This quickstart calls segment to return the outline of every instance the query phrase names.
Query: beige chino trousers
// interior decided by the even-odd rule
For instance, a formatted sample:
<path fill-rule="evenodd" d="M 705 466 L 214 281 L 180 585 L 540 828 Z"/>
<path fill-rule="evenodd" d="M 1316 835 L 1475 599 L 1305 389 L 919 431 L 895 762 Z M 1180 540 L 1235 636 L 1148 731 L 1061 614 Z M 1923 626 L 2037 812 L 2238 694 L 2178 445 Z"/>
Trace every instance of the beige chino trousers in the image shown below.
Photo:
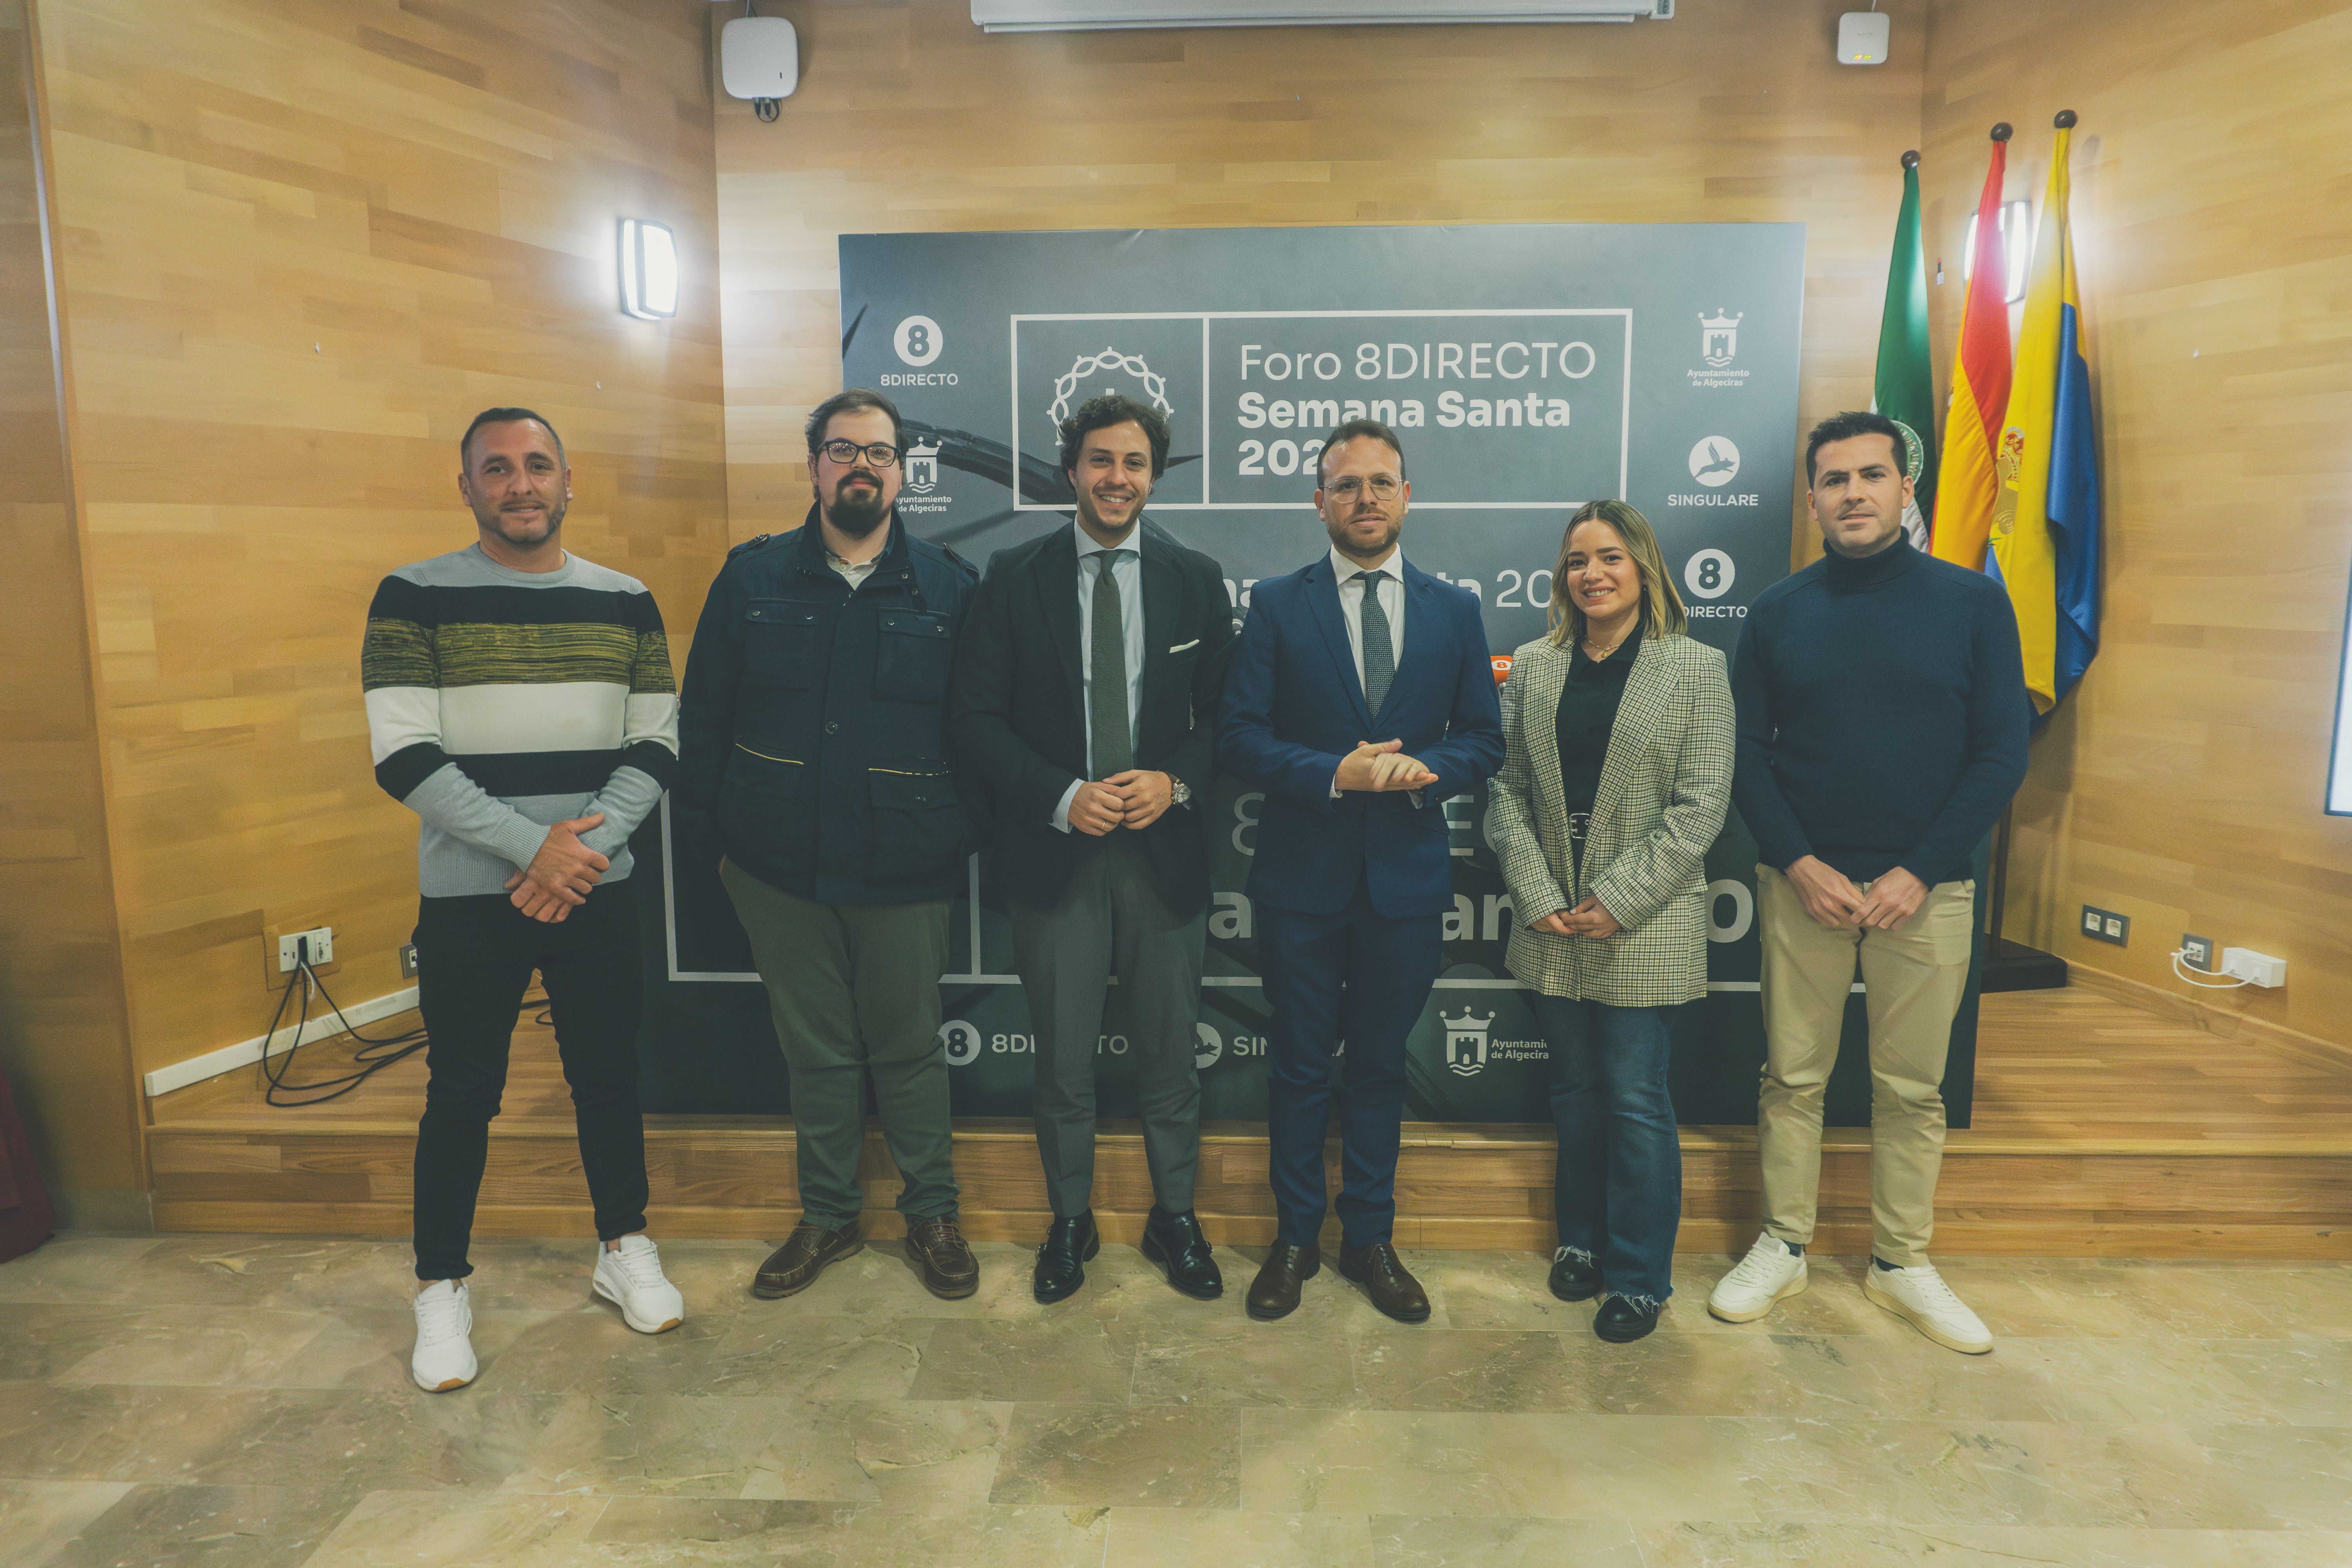
<path fill-rule="evenodd" d="M 1940 1089 L 1953 1022 L 1965 989 L 1974 926 L 1972 879 L 1932 886 L 1915 913 L 1891 930 L 1824 929 L 1809 915 L 1796 889 L 1775 868 L 1758 867 L 1758 905 L 1762 952 L 1761 996 L 1768 1045 L 1759 1115 L 1765 1232 L 1794 1246 L 1810 1244 L 1816 1225 L 1824 1089 L 1837 1057 L 1844 1007 L 1858 967 L 1865 993 L 1873 1089 L 1871 1185 L 1874 1250 L 1885 1263 L 1903 1268 L 1924 1262 L 1930 1239 L 1946 1125 Z"/>

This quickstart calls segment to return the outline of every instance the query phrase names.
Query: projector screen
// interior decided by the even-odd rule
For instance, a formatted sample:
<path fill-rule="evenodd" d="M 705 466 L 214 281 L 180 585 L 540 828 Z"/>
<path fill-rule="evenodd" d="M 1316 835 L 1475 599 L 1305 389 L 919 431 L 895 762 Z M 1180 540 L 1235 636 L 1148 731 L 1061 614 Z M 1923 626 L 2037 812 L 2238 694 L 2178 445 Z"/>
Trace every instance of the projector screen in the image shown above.
<path fill-rule="evenodd" d="M 2329 815 L 2352 816 L 2352 590 L 2347 590 L 2347 605 L 2339 663 L 2339 677 L 2325 811 Z"/>

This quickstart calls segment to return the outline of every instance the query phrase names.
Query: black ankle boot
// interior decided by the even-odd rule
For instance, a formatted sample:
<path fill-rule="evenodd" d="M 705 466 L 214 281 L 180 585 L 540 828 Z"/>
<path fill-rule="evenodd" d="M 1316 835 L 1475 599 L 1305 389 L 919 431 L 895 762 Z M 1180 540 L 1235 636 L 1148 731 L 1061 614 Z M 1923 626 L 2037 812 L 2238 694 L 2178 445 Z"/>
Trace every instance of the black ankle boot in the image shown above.
<path fill-rule="evenodd" d="M 1596 1262 L 1564 1246 L 1558 1252 L 1549 1274 L 1549 1284 L 1551 1294 L 1564 1301 L 1575 1302 L 1590 1299 L 1601 1290 L 1601 1277 Z"/>
<path fill-rule="evenodd" d="M 1605 1300 L 1595 1317 L 1594 1331 L 1601 1340 L 1616 1343 L 1628 1343 L 1647 1336 L 1656 1326 L 1661 1304 L 1612 1293 Z"/>

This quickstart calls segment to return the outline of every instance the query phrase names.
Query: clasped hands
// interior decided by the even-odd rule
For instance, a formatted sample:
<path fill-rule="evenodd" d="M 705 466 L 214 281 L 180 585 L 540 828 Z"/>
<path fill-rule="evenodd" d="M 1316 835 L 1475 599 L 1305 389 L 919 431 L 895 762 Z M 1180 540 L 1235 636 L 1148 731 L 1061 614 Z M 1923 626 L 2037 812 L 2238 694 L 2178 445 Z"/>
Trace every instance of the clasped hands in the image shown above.
<path fill-rule="evenodd" d="M 1118 827 L 1144 829 L 1167 811 L 1172 800 L 1173 780 L 1163 772 L 1130 769 L 1100 781 L 1081 781 L 1069 805 L 1068 820 L 1072 828 L 1091 836 L 1103 836 Z"/>
<path fill-rule="evenodd" d="M 1437 775 L 1418 760 L 1402 752 L 1401 739 L 1382 742 L 1363 741 L 1340 762 L 1335 776 L 1334 786 L 1340 791 L 1385 792 L 1419 790 L 1437 782 Z"/>
<path fill-rule="evenodd" d="M 1806 855 L 1789 866 L 1783 874 L 1798 893 L 1809 915 L 1824 929 L 1892 929 L 1918 910 L 1927 891 L 1927 885 L 1906 869 L 1897 867 L 1874 879 L 1867 892 L 1816 857 Z"/>
<path fill-rule="evenodd" d="M 1530 923 L 1530 929 L 1561 936 L 1574 936 L 1600 940 L 1614 936 L 1622 929 L 1615 919 L 1593 894 L 1589 894 L 1572 910 L 1553 911 Z"/>
<path fill-rule="evenodd" d="M 530 865 L 508 879 L 504 885 L 514 906 L 534 920 L 548 923 L 562 921 L 575 906 L 581 905 L 611 863 L 608 858 L 580 842 L 579 835 L 603 825 L 604 814 L 598 813 L 553 824 Z"/>

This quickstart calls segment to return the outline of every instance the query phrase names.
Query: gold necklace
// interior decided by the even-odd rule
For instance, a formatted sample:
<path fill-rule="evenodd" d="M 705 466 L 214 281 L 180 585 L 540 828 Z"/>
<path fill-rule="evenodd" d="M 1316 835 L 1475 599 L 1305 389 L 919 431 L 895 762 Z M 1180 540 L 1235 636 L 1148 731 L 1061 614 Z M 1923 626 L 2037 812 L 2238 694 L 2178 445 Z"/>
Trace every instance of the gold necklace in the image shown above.
<path fill-rule="evenodd" d="M 1595 662 L 1603 661 L 1616 651 L 1632 635 L 1630 631 L 1613 643 L 1603 648 L 1589 637 L 1583 639 L 1582 645 L 1588 656 Z"/>

